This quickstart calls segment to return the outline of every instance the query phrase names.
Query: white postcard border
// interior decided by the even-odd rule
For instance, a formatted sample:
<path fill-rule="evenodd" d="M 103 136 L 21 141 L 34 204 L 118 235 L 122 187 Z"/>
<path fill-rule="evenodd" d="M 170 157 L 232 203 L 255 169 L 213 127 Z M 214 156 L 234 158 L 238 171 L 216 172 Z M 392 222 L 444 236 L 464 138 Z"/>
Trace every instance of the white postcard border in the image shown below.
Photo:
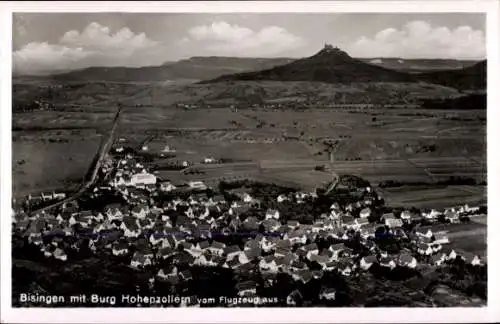
<path fill-rule="evenodd" d="M 5 2 L 0 4 L 1 44 L 0 49 L 1 123 L 0 186 L 1 202 L 1 292 L 1 321 L 9 323 L 86 323 L 90 322 L 115 323 L 133 323 L 137 322 L 160 323 L 187 323 L 196 322 L 251 323 L 258 322 L 293 323 L 312 322 L 316 323 L 399 322 L 492 322 L 500 320 L 500 312 L 496 306 L 500 305 L 499 290 L 499 265 L 496 250 L 500 243 L 500 235 L 494 233 L 500 222 L 496 215 L 500 210 L 500 167 L 499 147 L 496 143 L 500 137 L 500 128 L 495 122 L 500 122 L 499 33 L 499 3 L 494 0 L 474 1 L 270 1 L 256 2 L 252 1 L 238 2 L 106 2 Z M 376 12 L 487 12 L 487 23 L 488 95 L 487 127 L 488 135 L 488 233 L 488 307 L 480 308 L 307 308 L 211 309 L 189 308 L 176 309 L 146 308 L 118 308 L 79 309 L 11 308 L 11 190 L 12 186 L 11 103 L 11 82 L 12 12 L 81 12 L 119 11 L 134 12 L 210 12 L 214 13 L 235 12 Z"/>

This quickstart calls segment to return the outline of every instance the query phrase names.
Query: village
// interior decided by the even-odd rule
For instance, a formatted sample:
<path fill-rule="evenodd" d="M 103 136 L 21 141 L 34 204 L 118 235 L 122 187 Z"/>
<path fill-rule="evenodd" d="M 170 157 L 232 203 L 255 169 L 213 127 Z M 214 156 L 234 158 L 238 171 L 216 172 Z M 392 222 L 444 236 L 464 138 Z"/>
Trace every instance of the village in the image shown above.
<path fill-rule="evenodd" d="M 380 204 L 380 198 L 371 187 L 357 189 L 362 198 L 355 202 L 332 201 L 328 208 L 311 217 L 291 217 L 281 210 L 282 205 L 296 210 L 301 205 L 312 204 L 320 198 L 316 192 L 283 192 L 267 198 L 255 197 L 248 188 L 213 188 L 201 181 L 192 181 L 182 184 L 159 178 L 132 153 L 122 146 L 115 146 L 104 162 L 99 173 L 99 183 L 89 192 L 86 202 L 77 200 L 65 202 L 60 208 L 33 213 L 28 208 L 15 210 L 13 218 L 13 232 L 22 236 L 46 258 L 63 263 L 69 263 L 76 252 L 85 250 L 97 255 L 106 255 L 139 272 L 155 270 L 149 283 L 160 282 L 170 287 L 194 279 L 190 267 L 222 267 L 241 274 L 259 272 L 271 286 L 279 274 L 286 274 L 296 282 L 303 284 L 332 272 L 349 279 L 376 269 L 387 274 L 397 271 L 420 272 L 458 263 L 471 267 L 485 267 L 485 257 L 462 250 L 453 249 L 446 230 L 435 231 L 421 224 L 458 224 L 485 212 L 481 206 L 456 206 L 440 211 L 398 210 L 386 211 L 374 222 L 373 214 Z M 245 279 L 236 284 L 237 296 L 250 297 L 257 295 L 257 282 Z M 321 286 L 317 298 L 327 301 L 336 300 L 336 286 Z M 24 207 L 35 201 L 65 199 L 64 193 L 55 193 L 28 197 Z M 293 306 L 301 299 L 301 292 L 296 289 L 287 295 L 286 304 Z M 212 163 L 208 157 L 201 163 Z M 103 203 L 93 205 L 88 202 L 99 201 Z"/>

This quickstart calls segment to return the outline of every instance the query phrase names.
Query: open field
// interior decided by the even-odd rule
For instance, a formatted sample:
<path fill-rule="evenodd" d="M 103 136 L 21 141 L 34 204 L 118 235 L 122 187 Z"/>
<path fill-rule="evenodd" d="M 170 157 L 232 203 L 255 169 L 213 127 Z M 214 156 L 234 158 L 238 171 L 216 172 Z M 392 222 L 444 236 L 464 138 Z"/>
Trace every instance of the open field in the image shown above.
<path fill-rule="evenodd" d="M 78 135 L 62 135 L 49 134 L 41 132 L 25 134 L 15 131 L 13 145 L 13 158 L 12 162 L 13 172 L 13 191 L 14 197 L 24 196 L 31 192 L 35 192 L 47 190 L 54 190 L 73 189 L 80 185 L 100 144 L 101 137 L 94 133 L 86 131 Z M 64 142 L 57 142 L 54 140 L 63 138 Z"/>
<path fill-rule="evenodd" d="M 443 208 L 461 205 L 466 203 L 473 204 L 477 204 L 486 201 L 486 190 L 480 190 L 473 191 L 469 189 L 469 186 L 416 186 L 414 187 L 408 186 L 402 187 L 378 189 L 384 197 L 387 205 L 397 207 L 438 208 Z"/>

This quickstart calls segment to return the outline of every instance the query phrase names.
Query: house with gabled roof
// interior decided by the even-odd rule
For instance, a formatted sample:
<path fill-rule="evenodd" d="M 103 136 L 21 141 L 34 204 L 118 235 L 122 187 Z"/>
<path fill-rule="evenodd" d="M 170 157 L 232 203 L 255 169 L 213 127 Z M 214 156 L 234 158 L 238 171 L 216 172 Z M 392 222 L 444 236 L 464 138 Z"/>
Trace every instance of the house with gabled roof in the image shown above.
<path fill-rule="evenodd" d="M 65 251 L 60 248 L 56 248 L 53 252 L 52 254 L 54 258 L 59 260 L 62 261 L 67 261 L 68 257 Z"/>
<path fill-rule="evenodd" d="M 177 277 L 178 275 L 178 268 L 174 265 L 168 265 L 163 267 L 158 271 L 157 276 L 160 280 L 167 281 L 171 278 L 173 277 Z"/>
<path fill-rule="evenodd" d="M 226 259 L 229 260 L 233 259 L 235 257 L 241 252 L 240 248 L 236 245 L 232 245 L 225 248 L 224 249 L 224 254 L 226 255 Z"/>
<path fill-rule="evenodd" d="M 353 227 L 355 223 L 354 222 L 354 217 L 349 215 L 345 215 L 341 217 L 341 222 L 343 227 L 349 228 Z"/>
<path fill-rule="evenodd" d="M 179 277 L 184 281 L 188 281 L 193 279 L 191 271 L 187 269 L 188 270 L 185 270 L 181 272 L 179 272 Z"/>
<path fill-rule="evenodd" d="M 395 218 L 391 218 L 393 219 L 386 219 L 385 221 L 385 225 L 391 228 L 397 228 L 403 226 L 403 221 L 401 219 Z"/>
<path fill-rule="evenodd" d="M 345 245 L 342 243 L 336 243 L 338 244 L 333 244 L 327 249 L 333 253 L 333 258 L 338 259 L 339 255 L 347 249 Z"/>
<path fill-rule="evenodd" d="M 243 227 L 247 230 L 251 231 L 255 231 L 258 230 L 259 226 L 259 222 L 257 218 L 254 216 L 248 216 L 243 222 Z"/>
<path fill-rule="evenodd" d="M 403 212 L 402 210 L 400 217 L 403 221 L 408 223 L 411 222 L 412 217 L 412 213 L 408 210 L 404 210 Z"/>
<path fill-rule="evenodd" d="M 379 263 L 381 266 L 386 267 L 392 269 L 396 267 L 397 265 L 397 260 L 390 256 L 385 256 L 380 258 Z"/>
<path fill-rule="evenodd" d="M 254 294 L 256 294 L 256 290 L 257 286 L 256 282 L 252 281 L 248 281 L 240 282 L 236 284 L 236 288 L 238 296 L 245 297 L 243 296 L 248 296 Z"/>
<path fill-rule="evenodd" d="M 457 253 L 460 258 L 465 262 L 476 266 L 483 265 L 483 264 L 479 255 L 472 253 L 471 253 L 467 251 L 461 250 Z"/>
<path fill-rule="evenodd" d="M 260 249 L 260 242 L 256 239 L 250 239 L 246 241 L 244 245 L 244 250 L 248 250 L 258 248 Z"/>
<path fill-rule="evenodd" d="M 28 237 L 29 242 L 34 244 L 39 245 L 42 243 L 42 232 L 44 231 L 45 227 L 45 222 L 44 220 L 39 218 L 32 221 L 28 227 L 27 231 Z"/>
<path fill-rule="evenodd" d="M 318 255 L 319 251 L 318 247 L 316 243 L 311 243 L 300 248 L 300 249 L 305 251 L 306 252 L 306 256 L 309 260 L 310 259 L 312 255 Z"/>
<path fill-rule="evenodd" d="M 87 211 L 82 211 L 78 213 L 74 219 L 75 219 L 76 223 L 79 223 L 82 227 L 87 228 L 91 226 L 94 220 L 94 216 L 92 212 L 89 210 L 85 210 Z"/>
<path fill-rule="evenodd" d="M 364 270 L 368 270 L 372 265 L 378 263 L 376 256 L 372 255 L 371 255 L 363 257 L 360 261 L 360 268 Z"/>
<path fill-rule="evenodd" d="M 411 268 L 415 268 L 417 265 L 417 261 L 411 254 L 407 253 L 401 253 L 398 258 L 397 261 L 397 265 L 399 266 Z"/>
<path fill-rule="evenodd" d="M 301 224 L 296 220 L 288 220 L 286 224 L 292 231 L 298 228 Z"/>
<path fill-rule="evenodd" d="M 112 254 L 116 256 L 121 256 L 125 255 L 129 252 L 128 249 L 128 245 L 126 242 L 122 241 L 120 242 L 114 242 L 112 245 Z"/>
<path fill-rule="evenodd" d="M 441 266 L 446 260 L 446 254 L 436 254 L 431 256 L 431 264 L 437 266 Z"/>
<path fill-rule="evenodd" d="M 176 229 L 172 229 L 172 231 L 168 232 L 166 232 L 163 240 L 162 241 L 162 247 L 169 247 L 174 249 L 178 246 L 184 241 L 184 237 L 180 236 L 175 230 Z"/>
<path fill-rule="evenodd" d="M 295 244 L 305 244 L 307 240 L 307 237 L 304 231 L 300 230 L 296 230 L 298 231 L 289 232 L 285 234 L 283 238 L 284 240 L 288 240 L 292 245 Z"/>
<path fill-rule="evenodd" d="M 450 243 L 448 236 L 446 231 L 438 231 L 440 232 L 436 232 L 433 234 L 434 238 L 434 242 L 437 243 L 442 244 L 446 244 Z"/>
<path fill-rule="evenodd" d="M 426 229 L 418 228 L 416 231 L 417 236 L 421 237 L 425 237 L 430 238 L 433 236 L 433 231 L 432 233 L 431 229 Z"/>
<path fill-rule="evenodd" d="M 273 209 L 269 209 L 266 211 L 265 218 L 266 219 L 274 219 L 278 220 L 280 218 L 280 214 L 278 210 Z"/>
<path fill-rule="evenodd" d="M 355 224 L 358 229 L 362 227 L 368 226 L 370 224 L 368 218 L 359 218 L 355 219 Z"/>
<path fill-rule="evenodd" d="M 335 300 L 336 296 L 336 289 L 331 287 L 323 287 L 320 292 L 319 296 L 320 300 L 326 300 L 331 301 Z"/>
<path fill-rule="evenodd" d="M 449 223 L 455 223 L 459 222 L 460 217 L 459 213 L 456 212 L 451 210 L 446 210 L 444 214 L 445 219 L 449 221 L 451 222 Z"/>
<path fill-rule="evenodd" d="M 283 270 L 281 271 L 288 269 L 291 264 L 294 260 L 294 255 L 290 253 L 286 253 L 286 254 L 278 256 L 277 255 L 275 261 L 278 268 L 279 269 Z"/>
<path fill-rule="evenodd" d="M 306 270 L 300 270 L 296 272 L 292 273 L 292 278 L 297 281 L 300 281 L 305 284 L 306 283 L 313 279 L 312 271 L 308 269 L 304 269 Z"/>
<path fill-rule="evenodd" d="M 131 216 L 124 216 L 121 224 L 119 228 L 124 231 L 124 235 L 127 237 L 137 237 L 141 234 L 141 230 L 138 224 L 137 219 Z"/>
<path fill-rule="evenodd" d="M 273 232 L 278 231 L 281 226 L 281 223 L 278 221 L 274 219 L 268 219 L 263 221 L 262 220 L 262 225 L 263 225 L 266 232 Z"/>
<path fill-rule="evenodd" d="M 115 219 L 120 220 L 123 216 L 122 210 L 123 210 L 121 205 L 117 204 L 111 204 L 107 206 L 106 206 L 104 210 L 107 217 L 110 221 L 115 220 Z"/>
<path fill-rule="evenodd" d="M 223 267 L 226 268 L 233 269 L 237 269 L 241 264 L 238 257 L 234 257 L 231 259 L 225 259 L 228 260 L 224 263 Z"/>
<path fill-rule="evenodd" d="M 272 237 L 267 236 L 269 237 L 263 237 L 260 241 L 260 245 L 263 251 L 265 252 L 269 252 L 275 249 L 279 240 L 280 240 L 279 237 L 271 236 Z"/>
<path fill-rule="evenodd" d="M 374 224 L 369 224 L 364 226 L 363 226 L 360 228 L 361 234 L 362 237 L 366 240 L 371 237 L 373 237 L 374 239 L 375 235 L 376 229 L 378 226 Z"/>
<path fill-rule="evenodd" d="M 429 244 L 419 244 L 417 251 L 419 254 L 424 255 L 432 255 L 434 252 L 432 248 Z"/>
<path fill-rule="evenodd" d="M 261 249 L 258 247 L 250 249 L 243 251 L 241 251 L 238 257 L 241 264 L 245 264 L 252 261 L 253 260 L 259 258 L 261 255 Z"/>
<path fill-rule="evenodd" d="M 290 269 L 294 270 L 292 271 L 297 271 L 307 269 L 307 264 L 303 262 L 296 259 L 295 261 L 294 259 L 290 265 Z"/>
<path fill-rule="evenodd" d="M 212 241 L 212 242 L 209 248 L 208 249 L 212 254 L 221 256 L 222 255 L 224 254 L 226 246 L 225 244 L 216 241 Z"/>
<path fill-rule="evenodd" d="M 139 269 L 152 264 L 152 259 L 146 256 L 143 252 L 139 251 L 136 251 L 133 256 L 130 264 L 132 268 Z"/>
<path fill-rule="evenodd" d="M 301 292 L 297 289 L 295 289 L 288 295 L 286 301 L 287 305 L 292 306 L 296 306 L 301 305 L 303 300 L 303 296 Z"/>
<path fill-rule="evenodd" d="M 332 261 L 330 257 L 330 255 L 322 253 L 323 254 L 311 254 L 309 258 L 310 261 L 312 262 L 316 262 L 322 266 L 323 267 L 328 263 L 331 261 Z M 329 253 L 332 254 L 332 252 Z"/>
<path fill-rule="evenodd" d="M 363 209 L 362 209 L 359 214 L 360 218 L 368 218 L 371 214 L 371 209 L 367 207 Z"/>
<path fill-rule="evenodd" d="M 181 252 L 175 253 L 172 257 L 172 261 L 171 259 L 172 264 L 175 264 L 188 266 L 193 264 L 195 260 L 195 258 L 189 253 L 185 251 L 183 251 Z"/>
<path fill-rule="evenodd" d="M 171 256 L 175 253 L 175 250 L 170 247 L 161 247 L 163 248 L 159 248 L 157 254 L 158 254 L 158 258 L 165 259 L 166 259 Z"/>

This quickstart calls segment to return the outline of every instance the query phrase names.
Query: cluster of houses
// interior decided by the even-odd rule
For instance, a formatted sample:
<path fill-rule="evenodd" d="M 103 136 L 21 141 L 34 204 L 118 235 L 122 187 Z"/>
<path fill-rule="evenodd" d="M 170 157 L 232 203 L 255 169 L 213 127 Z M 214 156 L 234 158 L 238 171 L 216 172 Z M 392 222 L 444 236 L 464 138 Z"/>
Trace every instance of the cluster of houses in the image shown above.
<path fill-rule="evenodd" d="M 404 223 L 417 222 L 424 218 L 437 219 L 441 214 L 451 221 L 457 221 L 460 216 L 478 212 L 478 208 L 469 206 L 425 213 L 402 212 L 398 217 L 393 213 L 384 214 L 379 224 L 369 223 L 371 201 L 364 201 L 342 208 L 336 203 L 332 204 L 329 212 L 321 215 L 311 224 L 303 224 L 293 220 L 284 221 L 278 210 L 267 209 L 264 217 L 250 216 L 240 217 L 252 207 L 259 206 L 258 201 L 247 192 L 235 191 L 239 199 L 230 203 L 221 195 L 209 197 L 199 191 L 205 188 L 202 182 L 193 182 L 190 187 L 199 190 L 187 199 L 179 198 L 157 205 L 152 197 L 159 191 L 175 192 L 176 187 L 167 181 L 161 182 L 141 164 L 129 156 L 109 162 L 107 170 L 112 176 L 108 183 L 109 189 L 121 193 L 127 204 L 109 204 L 101 211 L 80 210 L 76 202 L 66 202 L 56 216 L 47 211 L 32 216 L 18 211 L 14 216 L 14 226 L 28 237 L 29 242 L 37 245 L 45 256 L 64 261 L 68 261 L 67 248 L 80 249 L 77 243 L 68 246 L 63 237 L 73 235 L 75 226 L 88 232 L 86 243 L 93 252 L 106 252 L 116 257 L 128 256 L 130 268 L 138 269 L 163 264 L 161 260 L 171 259 L 168 265 L 159 267 L 155 279 L 173 283 L 192 280 L 192 274 L 185 266 L 219 266 L 239 272 L 251 271 L 256 267 L 270 280 L 280 272 L 289 274 L 294 280 L 305 283 L 314 278 L 319 278 L 327 271 L 337 271 L 344 276 L 353 276 L 376 265 L 390 269 L 398 267 L 418 268 L 419 264 L 417 260 L 439 266 L 452 259 L 461 258 L 474 265 L 482 265 L 481 257 L 462 251 L 457 251 L 443 248 L 451 242 L 444 231 L 434 233 L 429 229 L 423 230 L 419 228 L 411 233 L 403 229 Z M 398 254 L 390 254 L 378 247 L 375 240 L 377 228 L 385 225 L 388 234 L 406 239 L 410 244 Z M 369 255 L 361 257 L 346 245 L 355 236 L 361 238 L 361 244 L 371 251 Z M 291 199 L 299 203 L 304 203 L 307 197 L 315 197 L 314 193 L 298 193 L 275 197 L 278 204 Z M 225 244 L 220 237 L 250 233 L 241 244 Z M 238 289 L 240 297 L 255 294 L 255 283 L 243 282 Z M 325 288 L 321 298 L 335 299 L 335 289 Z M 317 243 L 319 239 L 333 239 L 335 243 L 320 249 Z M 289 303 L 293 304 L 300 292 L 296 291 L 289 296 Z M 354 217 L 351 212 L 357 209 L 360 217 Z M 320 265 L 312 269 L 308 267 L 311 263 Z M 93 193 L 98 196 L 100 188 L 96 188 Z"/>

